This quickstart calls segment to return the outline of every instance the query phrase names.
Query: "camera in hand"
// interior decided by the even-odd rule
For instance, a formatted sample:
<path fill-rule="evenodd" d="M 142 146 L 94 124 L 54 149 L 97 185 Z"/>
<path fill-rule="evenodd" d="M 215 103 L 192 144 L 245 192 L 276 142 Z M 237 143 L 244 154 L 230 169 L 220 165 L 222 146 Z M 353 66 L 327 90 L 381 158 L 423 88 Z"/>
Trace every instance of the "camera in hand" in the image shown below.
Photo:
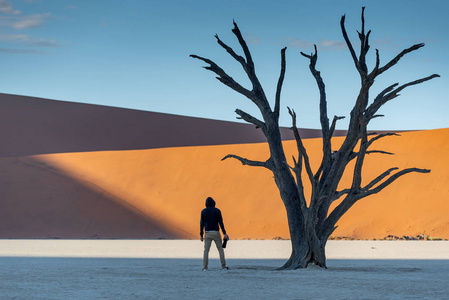
<path fill-rule="evenodd" d="M 227 243 L 229 239 L 228 237 L 224 237 L 223 241 L 222 248 L 226 248 L 227 244 Z"/>

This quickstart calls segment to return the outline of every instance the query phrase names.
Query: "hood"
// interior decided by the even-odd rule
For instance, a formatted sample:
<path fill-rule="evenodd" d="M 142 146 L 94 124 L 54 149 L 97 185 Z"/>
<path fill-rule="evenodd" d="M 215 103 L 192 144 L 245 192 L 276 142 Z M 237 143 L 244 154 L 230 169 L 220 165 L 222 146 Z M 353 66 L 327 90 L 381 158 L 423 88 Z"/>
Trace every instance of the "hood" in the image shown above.
<path fill-rule="evenodd" d="M 206 207 L 215 207 L 215 203 L 216 204 L 214 200 L 212 199 L 214 198 L 208 197 L 206 200 Z"/>

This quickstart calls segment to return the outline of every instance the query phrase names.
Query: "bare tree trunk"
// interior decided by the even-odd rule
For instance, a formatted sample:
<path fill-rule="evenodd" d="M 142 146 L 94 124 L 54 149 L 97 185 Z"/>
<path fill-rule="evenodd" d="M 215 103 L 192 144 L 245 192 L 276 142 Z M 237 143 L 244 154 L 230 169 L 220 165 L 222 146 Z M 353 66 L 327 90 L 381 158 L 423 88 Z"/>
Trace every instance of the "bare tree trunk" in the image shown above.
<path fill-rule="evenodd" d="M 327 238 L 321 240 L 316 236 L 314 223 L 310 217 L 308 217 L 304 220 L 298 220 L 298 207 L 290 206 L 287 209 L 288 221 L 291 239 L 292 251 L 289 260 L 279 269 L 290 269 L 305 268 L 310 264 L 314 264 L 326 268 L 326 262 L 325 247 L 327 240 Z M 304 227 L 305 231 L 297 230 Z"/>
<path fill-rule="evenodd" d="M 307 240 L 306 230 L 304 226 L 304 219 L 302 216 L 301 208 L 293 202 L 285 205 L 287 213 L 288 223 L 291 240 L 292 251 L 289 259 L 284 265 L 281 269 L 290 269 L 305 268 L 309 263 L 309 252 L 310 254 L 309 244 Z"/>

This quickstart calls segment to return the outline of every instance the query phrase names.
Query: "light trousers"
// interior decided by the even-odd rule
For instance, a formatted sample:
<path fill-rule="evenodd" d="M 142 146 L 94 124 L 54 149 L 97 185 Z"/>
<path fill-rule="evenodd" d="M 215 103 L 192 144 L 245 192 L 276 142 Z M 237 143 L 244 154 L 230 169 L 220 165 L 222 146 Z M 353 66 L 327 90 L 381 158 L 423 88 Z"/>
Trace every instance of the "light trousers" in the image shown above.
<path fill-rule="evenodd" d="M 217 231 L 208 231 L 210 232 L 205 232 L 204 245 L 203 266 L 204 270 L 208 268 L 209 253 L 212 242 L 213 241 L 215 242 L 219 255 L 222 268 L 226 267 L 226 263 L 224 253 L 224 251 L 222 247 L 222 239 L 220 233 Z"/>

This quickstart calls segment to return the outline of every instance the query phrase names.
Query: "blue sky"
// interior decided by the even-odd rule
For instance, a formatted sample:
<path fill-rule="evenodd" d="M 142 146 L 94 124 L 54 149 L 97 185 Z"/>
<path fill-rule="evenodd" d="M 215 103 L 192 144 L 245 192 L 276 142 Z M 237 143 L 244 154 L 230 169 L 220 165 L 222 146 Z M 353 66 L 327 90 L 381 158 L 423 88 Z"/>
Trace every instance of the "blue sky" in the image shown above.
<path fill-rule="evenodd" d="M 429 129 L 449 127 L 449 103 L 446 89 L 449 85 L 448 33 L 449 25 L 449 0 L 414 1 L 390 0 L 363 1 L 359 0 L 275 1 L 202 0 L 198 1 L 172 0 L 0 0 L 0 92 L 161 112 L 223 120 L 236 121 L 234 110 L 239 108 L 259 117 L 257 110 L 250 101 L 218 82 L 212 73 L 201 68 L 206 64 L 188 57 L 192 53 L 212 59 L 243 85 L 249 86 L 243 70 L 216 42 L 214 34 L 218 34 L 223 41 L 241 53 L 238 43 L 231 31 L 233 18 L 237 22 L 250 47 L 259 77 L 269 98 L 273 100 L 280 67 L 280 49 L 287 45 L 287 70 L 282 97 L 281 126 L 291 125 L 286 106 L 294 107 L 298 116 L 298 127 L 319 128 L 318 105 L 318 90 L 308 68 L 308 62 L 299 52 L 312 53 L 314 43 L 318 48 L 318 67 L 326 84 L 330 119 L 334 115 L 348 116 L 358 92 L 359 79 L 340 32 L 339 22 L 342 15 L 346 13 L 346 28 L 354 44 L 358 47 L 356 30 L 360 30 L 361 7 L 366 6 L 366 28 L 372 30 L 368 66 L 373 67 L 376 47 L 380 52 L 381 64 L 385 64 L 403 49 L 420 42 L 426 43 L 425 47 L 406 56 L 392 69 L 378 78 L 371 92 L 372 97 L 392 83 L 405 83 L 438 72 L 442 77 L 405 90 L 400 97 L 385 105 L 380 112 L 386 117 L 373 120 L 370 129 Z M 338 127 L 344 130 L 348 121 L 342 120 Z"/>

